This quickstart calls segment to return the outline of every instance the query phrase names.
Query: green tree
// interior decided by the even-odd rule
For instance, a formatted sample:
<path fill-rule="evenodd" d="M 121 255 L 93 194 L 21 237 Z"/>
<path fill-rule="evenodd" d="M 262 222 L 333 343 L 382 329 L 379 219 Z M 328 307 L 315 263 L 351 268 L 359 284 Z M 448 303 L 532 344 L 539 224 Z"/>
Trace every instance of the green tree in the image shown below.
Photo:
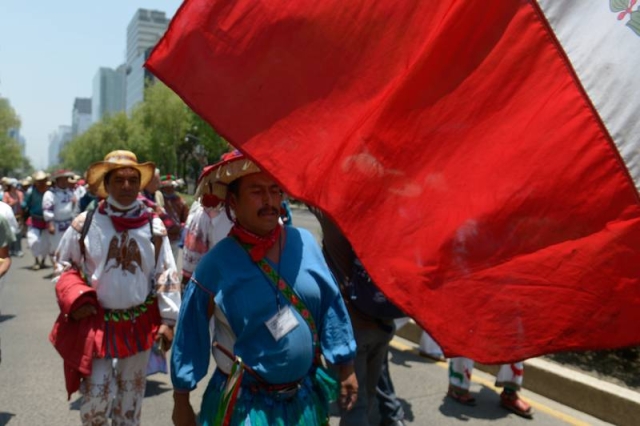
<path fill-rule="evenodd" d="M 165 85 L 158 82 L 146 88 L 144 102 L 137 106 L 129 118 L 124 112 L 109 116 L 94 125 L 86 132 L 68 143 L 61 153 L 63 167 L 72 169 L 81 173 L 93 162 L 102 160 L 107 153 L 116 149 L 125 149 L 134 152 L 140 161 L 153 161 L 163 174 L 173 174 L 184 178 L 193 185 L 205 165 L 218 161 L 221 155 L 229 149 L 227 142 L 200 117 L 187 107 L 181 99 Z"/>
<path fill-rule="evenodd" d="M 90 127 L 86 132 L 70 141 L 63 149 L 60 155 L 63 167 L 74 170 L 79 173 L 83 173 L 91 164 L 97 161 L 102 161 L 106 154 L 117 149 L 131 150 L 140 156 L 140 152 L 144 155 L 147 151 L 144 141 L 137 137 L 139 133 L 134 129 L 135 123 L 128 119 L 124 111 L 107 117 Z"/>
<path fill-rule="evenodd" d="M 0 175 L 6 176 L 11 174 L 15 171 L 20 171 L 23 161 L 19 143 L 9 135 L 10 130 L 20 128 L 20 120 L 15 111 L 11 106 L 8 99 L 0 97 Z"/>
<path fill-rule="evenodd" d="M 207 162 L 208 164 L 219 161 L 220 156 L 231 149 L 230 144 L 222 137 L 202 118 L 190 109 L 190 121 L 191 125 L 190 130 L 190 134 L 196 136 L 200 145 L 202 145 L 206 152 Z"/>
<path fill-rule="evenodd" d="M 151 160 L 155 162 L 158 168 L 164 173 L 179 174 L 179 149 L 189 126 L 189 110 L 181 99 L 164 84 L 158 82 L 146 88 L 145 93 L 145 101 L 134 110 L 132 119 L 138 127 L 140 142 L 146 139 L 148 148 L 144 154 L 148 154 Z"/>
<path fill-rule="evenodd" d="M 190 189 L 195 189 L 195 184 L 202 170 L 207 164 L 211 164 L 219 161 L 221 155 L 229 150 L 230 146 L 209 124 L 193 111 L 189 110 L 190 125 L 187 133 L 178 150 L 180 163 L 183 167 L 179 172 L 180 176 L 184 177 Z"/>

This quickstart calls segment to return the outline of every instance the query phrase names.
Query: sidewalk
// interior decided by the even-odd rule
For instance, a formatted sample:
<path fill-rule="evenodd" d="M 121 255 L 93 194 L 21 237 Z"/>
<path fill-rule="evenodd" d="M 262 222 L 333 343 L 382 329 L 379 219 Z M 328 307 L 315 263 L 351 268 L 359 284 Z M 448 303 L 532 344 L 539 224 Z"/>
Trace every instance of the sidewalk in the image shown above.
<path fill-rule="evenodd" d="M 634 426 L 640 424 L 640 394 L 623 387 L 612 384 L 539 358 L 525 360 L 525 371 L 523 387 L 548 398 L 613 424 Z M 412 320 L 398 331 L 397 335 L 418 345 L 422 331 Z M 497 372 L 498 367 L 476 363 L 476 368 L 493 375 Z"/>

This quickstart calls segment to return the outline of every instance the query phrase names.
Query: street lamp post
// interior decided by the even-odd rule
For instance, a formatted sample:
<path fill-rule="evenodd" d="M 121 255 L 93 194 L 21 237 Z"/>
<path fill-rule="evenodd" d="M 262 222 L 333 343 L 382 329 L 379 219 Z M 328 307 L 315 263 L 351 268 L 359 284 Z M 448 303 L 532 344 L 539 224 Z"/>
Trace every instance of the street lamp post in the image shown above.
<path fill-rule="evenodd" d="M 195 176 L 194 181 L 197 181 L 201 169 L 207 165 L 207 151 L 205 147 L 201 144 L 201 139 L 198 137 L 189 133 L 187 133 L 185 137 L 185 142 L 189 142 L 194 141 L 195 143 L 191 151 L 191 156 L 198 164 L 199 168 L 193 167 Z"/>

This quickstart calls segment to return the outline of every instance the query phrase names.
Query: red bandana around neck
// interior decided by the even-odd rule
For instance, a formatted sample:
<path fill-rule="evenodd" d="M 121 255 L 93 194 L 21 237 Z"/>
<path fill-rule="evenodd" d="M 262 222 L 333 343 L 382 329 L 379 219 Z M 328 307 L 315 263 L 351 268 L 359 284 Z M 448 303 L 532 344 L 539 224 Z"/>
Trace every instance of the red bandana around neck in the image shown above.
<path fill-rule="evenodd" d="M 153 216 L 150 212 L 145 209 L 142 211 L 140 215 L 133 217 L 125 217 L 112 215 L 108 215 L 108 212 L 106 210 L 106 202 L 102 201 L 99 205 L 98 209 L 99 213 L 104 214 L 109 216 L 115 228 L 116 232 L 122 232 L 126 230 L 135 229 L 139 228 L 143 226 L 147 225 Z"/>
<path fill-rule="evenodd" d="M 248 251 L 252 260 L 256 262 L 262 259 L 266 256 L 266 252 L 276 243 L 282 231 L 282 226 L 279 224 L 267 235 L 263 237 L 257 235 L 247 230 L 235 222 L 229 233 L 229 235 L 238 239 L 241 243 L 253 246 Z"/>

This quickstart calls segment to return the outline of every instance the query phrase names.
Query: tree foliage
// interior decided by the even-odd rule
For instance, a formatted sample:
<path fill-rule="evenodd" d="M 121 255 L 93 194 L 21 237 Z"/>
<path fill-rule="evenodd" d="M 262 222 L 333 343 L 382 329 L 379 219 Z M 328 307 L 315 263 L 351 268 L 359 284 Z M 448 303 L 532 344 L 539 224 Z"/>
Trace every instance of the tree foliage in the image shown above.
<path fill-rule="evenodd" d="M 22 157 L 19 142 L 9 135 L 11 129 L 20 129 L 20 120 L 15 111 L 11 106 L 8 99 L 0 97 L 0 175 L 5 176 L 23 172 L 23 167 L 30 164 Z"/>
<path fill-rule="evenodd" d="M 166 86 L 158 82 L 146 88 L 144 102 L 137 106 L 129 118 L 124 112 L 106 117 L 101 121 L 93 125 L 90 129 L 67 144 L 61 153 L 62 167 L 82 172 L 93 162 L 102 160 L 108 152 L 118 149 L 130 150 L 135 153 L 139 161 L 153 161 L 163 174 L 170 173 L 194 181 L 204 165 L 218 160 L 223 152 L 228 150 L 226 142 L 203 120 L 187 107 L 181 99 Z"/>

